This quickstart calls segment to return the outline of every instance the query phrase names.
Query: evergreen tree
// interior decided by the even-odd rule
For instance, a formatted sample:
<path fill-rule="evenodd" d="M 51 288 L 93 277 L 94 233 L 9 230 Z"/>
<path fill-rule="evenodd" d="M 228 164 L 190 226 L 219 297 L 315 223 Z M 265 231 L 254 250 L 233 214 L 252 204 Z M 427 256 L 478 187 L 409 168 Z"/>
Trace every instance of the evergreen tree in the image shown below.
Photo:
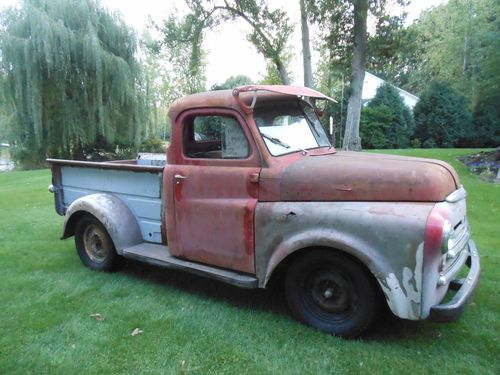
<path fill-rule="evenodd" d="M 412 115 L 410 110 L 405 104 L 397 89 L 393 86 L 389 84 L 384 84 L 379 87 L 374 98 L 368 103 L 367 108 L 372 109 L 380 107 L 385 107 L 382 111 L 376 112 L 372 111 L 362 112 L 370 116 L 363 121 L 363 126 L 368 128 L 372 126 L 376 126 L 380 119 L 381 114 L 389 122 L 385 128 L 385 134 L 386 142 L 384 146 L 387 148 L 405 148 L 409 146 L 410 141 L 410 137 L 413 132 L 414 125 Z M 375 124 L 371 123 L 370 119 L 374 120 Z M 390 111 L 390 117 L 387 112 Z M 380 148 L 382 146 L 376 146 Z"/>
<path fill-rule="evenodd" d="M 6 9 L 0 16 L 0 71 L 5 78 L 3 88 L 15 114 L 11 134 L 14 147 L 14 157 L 25 163 L 41 164 L 46 157 L 83 157 L 82 150 L 99 138 L 100 141 L 129 143 L 139 135 L 138 117 L 139 109 L 136 92 L 137 67 L 134 56 L 136 49 L 136 37 L 120 17 L 107 11 L 94 0 L 24 0 L 19 7 Z"/>
<path fill-rule="evenodd" d="M 394 112 L 391 108 L 385 105 L 378 105 L 380 106 L 364 107 L 361 114 L 360 129 L 360 135 L 363 143 L 363 147 L 369 149 L 377 149 L 388 148 L 389 143 L 387 138 L 387 134 L 390 127 L 396 120 Z"/>
<path fill-rule="evenodd" d="M 414 115 L 416 127 L 415 132 L 415 136 L 424 147 L 454 147 L 462 145 L 465 139 L 470 137 L 471 114 L 466 104 L 465 98 L 459 94 L 446 83 L 436 82 L 432 82 L 429 86 L 422 94 L 420 100 L 416 105 L 414 109 Z"/>
<path fill-rule="evenodd" d="M 472 131 L 469 138 L 468 146 L 477 147 L 498 147 L 500 144 L 500 115 L 499 98 L 500 94 L 497 94 L 497 99 L 492 96 L 478 102 L 474 110 L 472 124 Z"/>

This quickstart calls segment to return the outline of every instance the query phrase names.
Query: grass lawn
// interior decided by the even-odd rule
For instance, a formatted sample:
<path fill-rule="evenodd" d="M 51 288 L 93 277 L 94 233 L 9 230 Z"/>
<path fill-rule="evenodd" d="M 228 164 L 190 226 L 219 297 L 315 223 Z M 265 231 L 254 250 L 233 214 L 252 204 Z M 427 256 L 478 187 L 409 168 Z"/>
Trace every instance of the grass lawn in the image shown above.
<path fill-rule="evenodd" d="M 405 321 L 385 316 L 363 339 L 348 341 L 331 336 L 299 324 L 290 317 L 279 289 L 261 290 L 243 290 L 211 280 L 128 261 L 121 272 L 112 274 L 93 272 L 84 267 L 77 256 L 73 240 L 59 241 L 63 219 L 54 212 L 52 195 L 46 191 L 50 181 L 50 170 L 2 173 L 0 179 L 0 374 L 53 373 L 69 374 L 80 373 L 134 373 L 327 374 L 384 374 L 463 373 L 500 374 L 500 283 L 500 186 L 483 182 L 469 172 L 455 158 L 472 150 L 398 150 L 391 153 L 437 158 L 447 161 L 457 169 L 468 192 L 468 216 L 482 260 L 482 276 L 474 301 L 459 321 L 451 324 Z M 136 327 L 144 331 L 139 336 L 130 335 Z M 101 314 L 105 320 L 95 319 L 91 314 Z"/>

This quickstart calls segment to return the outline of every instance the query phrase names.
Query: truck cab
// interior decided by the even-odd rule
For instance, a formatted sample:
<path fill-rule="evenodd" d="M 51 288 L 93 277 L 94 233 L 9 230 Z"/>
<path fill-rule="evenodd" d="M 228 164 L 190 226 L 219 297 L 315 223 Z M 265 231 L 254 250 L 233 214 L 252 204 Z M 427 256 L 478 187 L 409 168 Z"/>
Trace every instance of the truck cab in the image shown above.
<path fill-rule="evenodd" d="M 311 89 L 289 86 L 245 86 L 239 88 L 192 95 L 176 101 L 169 112 L 173 133 L 164 166 L 145 165 L 133 160 L 103 163 L 51 160 L 57 212 L 65 216 L 63 239 L 75 235 L 77 251 L 85 265 L 97 270 L 113 270 L 124 256 L 169 268 L 180 269 L 248 288 L 264 288 L 279 271 L 284 274 L 284 290 L 291 312 L 299 321 L 330 333 L 348 337 L 360 335 L 373 322 L 381 305 L 385 303 L 395 315 L 403 319 L 449 321 L 457 319 L 476 288 L 480 272 L 479 259 L 466 216 L 466 194 L 454 169 L 442 161 L 376 154 L 339 152 L 331 145 L 319 119 L 318 102 L 332 99 Z M 467 277 L 461 280 L 455 279 L 464 266 L 471 267 Z M 449 290 L 457 291 L 448 303 L 441 303 Z"/>

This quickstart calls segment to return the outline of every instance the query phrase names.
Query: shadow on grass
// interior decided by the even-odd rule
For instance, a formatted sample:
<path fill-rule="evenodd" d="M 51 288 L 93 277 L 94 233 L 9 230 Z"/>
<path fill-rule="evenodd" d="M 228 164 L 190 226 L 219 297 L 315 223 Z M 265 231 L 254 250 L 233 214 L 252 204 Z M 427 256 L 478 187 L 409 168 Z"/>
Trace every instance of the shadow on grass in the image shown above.
<path fill-rule="evenodd" d="M 222 301 L 236 307 L 243 307 L 261 311 L 267 311 L 281 315 L 289 315 L 284 294 L 279 286 L 279 283 L 274 282 L 266 289 L 247 289 L 241 288 L 215 280 L 192 274 L 185 272 L 159 267 L 127 259 L 122 272 L 130 276 L 179 290 L 188 293 L 210 299 L 216 301 Z"/>
<path fill-rule="evenodd" d="M 159 267 L 131 260 L 126 260 L 122 273 L 134 278 L 145 280 L 152 283 L 209 299 L 215 302 L 222 302 L 227 303 L 237 308 L 246 308 L 264 312 L 268 312 L 293 319 L 288 309 L 283 289 L 283 277 L 279 276 L 271 281 L 266 289 L 246 289 L 240 288 L 214 280 L 183 272 Z M 384 342 L 399 341 L 418 336 L 427 323 L 404 320 L 397 318 L 386 307 L 369 330 L 361 337 L 365 341 Z"/>

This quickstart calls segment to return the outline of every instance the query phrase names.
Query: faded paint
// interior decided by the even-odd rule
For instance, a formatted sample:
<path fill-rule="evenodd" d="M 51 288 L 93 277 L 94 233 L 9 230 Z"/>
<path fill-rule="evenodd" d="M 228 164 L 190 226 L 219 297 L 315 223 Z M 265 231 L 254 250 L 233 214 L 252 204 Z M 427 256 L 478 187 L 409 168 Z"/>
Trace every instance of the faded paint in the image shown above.
<path fill-rule="evenodd" d="M 309 247 L 325 247 L 339 250 L 351 255 L 363 263 L 376 279 L 385 293 L 390 307 L 397 316 L 410 319 L 427 318 L 432 307 L 440 303 L 449 286 L 438 286 L 439 269 L 444 257 L 422 244 L 425 234 L 427 218 L 434 206 L 446 213 L 454 225 L 459 226 L 461 220 L 468 230 L 465 214 L 465 199 L 443 202 L 449 194 L 462 198 L 463 193 L 453 193 L 459 186 L 458 176 L 452 167 L 442 161 L 377 154 L 337 152 L 331 147 L 320 147 L 304 153 L 299 151 L 278 157 L 270 154 L 252 116 L 253 104 L 291 101 L 291 95 L 326 99 L 322 94 L 304 88 L 292 87 L 251 86 L 234 91 L 228 90 L 192 95 L 174 102 L 169 112 L 172 123 L 172 142 L 167 152 L 169 164 L 164 167 L 142 166 L 133 160 L 99 163 L 53 160 L 53 180 L 57 210 L 63 212 L 67 204 L 71 203 L 66 214 L 64 238 L 73 234 L 75 219 L 79 213 L 90 213 L 104 224 L 119 252 L 148 240 L 143 228 L 136 218 L 154 209 L 138 199 L 139 209 L 135 210 L 120 196 L 123 180 L 115 190 L 116 181 L 107 181 L 101 170 L 95 186 L 82 189 L 82 195 L 105 188 L 119 194 L 92 194 L 80 198 L 64 186 L 63 168 L 85 168 L 91 177 L 93 169 L 110 171 L 110 176 L 123 171 L 146 172 L 161 177 L 156 186 L 147 186 L 144 191 L 158 187 L 163 196 L 152 194 L 160 201 L 161 237 L 158 241 L 167 244 L 172 256 L 210 265 L 246 273 L 257 277 L 260 287 L 265 287 L 275 268 L 291 254 Z M 191 116 L 220 114 L 234 116 L 242 126 L 250 151 L 245 159 L 207 159 L 186 157 L 183 139 L 185 126 Z M 468 240 L 468 236 L 456 241 L 461 246 Z M 75 185 L 80 184 L 81 176 L 75 176 Z M 133 195 L 142 196 L 139 188 Z"/>
<path fill-rule="evenodd" d="M 372 155 L 350 152 L 339 152 L 339 153 L 311 158 L 306 157 L 292 163 L 283 170 L 280 189 L 280 200 L 285 201 L 406 201 L 437 202 L 442 201 L 458 187 L 449 166 L 430 160 L 411 158 L 388 158 L 384 155 Z"/>
<path fill-rule="evenodd" d="M 461 269 L 457 268 L 452 275 L 450 272 L 454 269 L 452 266 L 463 252 L 469 253 L 469 246 L 470 230 L 466 215 L 466 195 L 464 191 L 459 191 L 451 196 L 459 198 L 437 203 L 429 216 L 427 225 L 429 231 L 435 231 L 439 230 L 439 236 L 442 229 L 434 227 L 441 225 L 444 219 L 449 221 L 453 230 L 450 238 L 454 238 L 457 234 L 462 236 L 462 240 L 456 243 L 459 248 L 454 250 L 453 257 L 448 257 L 448 254 L 442 254 L 440 247 L 440 242 L 436 243 L 430 234 L 426 233 L 426 237 L 430 237 L 430 240 L 426 240 L 423 270 L 422 291 L 423 297 L 421 310 L 421 317 L 426 318 L 429 316 L 431 308 L 435 305 L 440 303 L 449 289 L 449 285 L 439 285 L 439 277 L 446 275 L 448 279 L 452 279 Z"/>
<path fill-rule="evenodd" d="M 119 198 L 130 210 L 136 218 L 141 230 L 143 240 L 149 242 L 162 243 L 161 228 L 161 211 L 163 206 L 161 197 L 162 185 L 162 174 L 148 169 L 139 171 L 124 170 L 119 167 L 114 170 L 66 165 L 55 165 L 52 167 L 60 170 L 60 177 L 57 185 L 62 192 L 62 204 L 64 212 L 74 201 L 84 196 L 99 193 L 109 193 Z"/>
<path fill-rule="evenodd" d="M 68 238 L 74 234 L 76 224 L 75 219 L 79 218 L 81 214 L 91 214 L 103 224 L 111 238 L 118 253 L 121 254 L 123 249 L 136 245 L 143 242 L 143 240 L 139 226 L 133 214 L 130 210 L 120 199 L 113 195 L 101 193 L 97 194 L 87 195 L 74 201 L 69 207 L 66 213 L 63 232 L 62 239 Z"/>
<path fill-rule="evenodd" d="M 380 283 L 386 297 L 389 307 L 394 314 L 401 318 L 416 320 L 420 318 L 422 276 L 423 252 L 423 243 L 421 243 L 416 252 L 416 265 L 413 271 L 408 267 L 403 267 L 402 278 L 400 281 L 393 272 L 387 275 L 385 281 Z"/>
<path fill-rule="evenodd" d="M 428 215 L 434 205 L 433 203 L 415 203 L 411 204 L 395 202 L 270 202 L 258 203 L 256 211 L 256 267 L 257 275 L 261 287 L 265 286 L 277 265 L 296 251 L 312 247 L 325 247 L 342 251 L 353 256 L 363 263 L 385 290 L 392 311 L 401 318 L 419 319 L 423 252 L 422 240 Z"/>
<path fill-rule="evenodd" d="M 184 111 L 173 126 L 172 139 L 176 146 L 169 148 L 168 161 L 176 164 L 166 165 L 164 175 L 164 187 L 165 205 L 173 209 L 167 209 L 165 218 L 170 251 L 172 255 L 198 262 L 252 274 L 255 274 L 254 251 L 254 213 L 258 198 L 258 175 L 260 171 L 260 160 L 259 153 L 243 117 L 237 111 L 224 109 L 194 109 Z M 239 122 L 248 141 L 249 153 L 247 157 L 242 159 L 213 159 L 188 157 L 182 140 L 185 128 L 193 125 L 192 117 L 206 114 L 231 116 Z M 181 180 L 175 181 L 175 175 L 182 176 Z"/>

